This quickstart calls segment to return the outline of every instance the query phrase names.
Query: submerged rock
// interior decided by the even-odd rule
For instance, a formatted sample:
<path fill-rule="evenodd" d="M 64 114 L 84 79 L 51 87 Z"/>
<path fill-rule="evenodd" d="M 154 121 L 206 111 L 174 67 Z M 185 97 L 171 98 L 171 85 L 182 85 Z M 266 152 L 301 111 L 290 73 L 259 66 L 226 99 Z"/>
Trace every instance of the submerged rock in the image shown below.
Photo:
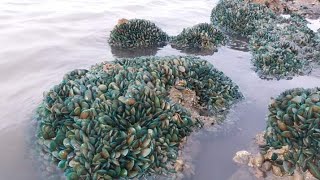
<path fill-rule="evenodd" d="M 281 14 L 285 13 L 286 14 L 296 13 L 305 17 L 315 19 L 320 17 L 320 1 L 316 0 L 246 0 L 246 1 L 265 5 L 269 8 L 276 13 Z"/>
<path fill-rule="evenodd" d="M 38 134 L 39 142 L 46 154 L 50 155 L 53 163 L 63 170 L 67 179 L 94 179 L 137 178 L 154 174 L 161 174 L 166 175 L 184 168 L 183 162 L 176 160 L 181 142 L 196 128 L 201 127 L 203 123 L 192 116 L 190 112 L 182 106 L 174 102 L 168 97 L 169 91 L 174 86 L 178 88 L 185 88 L 195 92 L 198 97 L 197 101 L 199 105 L 206 108 L 209 114 L 220 114 L 227 111 L 230 106 L 242 96 L 235 84 L 221 72 L 217 70 L 208 62 L 195 57 L 185 56 L 170 56 L 166 57 L 146 57 L 130 59 L 119 59 L 95 65 L 89 70 L 78 69 L 66 74 L 61 82 L 44 95 L 44 99 L 37 111 L 37 117 L 39 124 Z"/>
<path fill-rule="evenodd" d="M 264 133 L 263 131 L 265 142 L 259 140 L 257 144 L 259 147 L 260 151 L 258 155 L 250 155 L 248 166 L 253 175 L 261 170 L 267 174 L 266 179 L 275 179 L 279 180 L 294 179 L 320 179 L 320 159 L 318 153 L 319 153 L 320 131 L 320 120 L 319 116 L 320 110 L 320 88 L 306 89 L 299 88 L 288 90 L 280 94 L 276 99 L 272 99 L 269 105 L 269 111 L 266 130 Z M 261 134 L 255 136 L 261 138 Z M 261 162 L 263 162 L 261 168 L 260 167 Z M 254 152 L 248 151 L 252 154 Z M 251 169 L 257 169 L 256 171 Z"/>
<path fill-rule="evenodd" d="M 308 23 L 304 17 L 298 14 L 292 13 L 288 19 L 275 14 L 266 6 L 281 4 L 280 1 L 240 0 L 220 0 L 216 7 L 212 9 L 211 21 L 217 26 L 231 33 L 244 36 L 249 36 L 249 48 L 253 55 L 252 60 L 255 70 L 261 79 L 292 79 L 293 76 L 302 75 L 306 75 L 310 73 L 314 64 L 319 64 L 320 52 L 320 36 L 316 34 L 310 29 L 307 26 Z"/>
<path fill-rule="evenodd" d="M 314 51 L 313 58 L 318 65 L 320 65 L 320 30 L 319 28 L 315 34 L 315 36 L 314 41 L 315 39 L 314 46 Z"/>
<path fill-rule="evenodd" d="M 288 79 L 294 76 L 299 75 L 309 74 L 312 70 L 311 62 L 315 62 L 316 60 L 315 56 L 317 52 L 315 48 L 315 35 L 313 31 L 307 27 L 307 21 L 302 17 L 298 15 L 292 15 L 289 19 L 279 18 L 272 23 L 261 24 L 261 25 L 254 34 L 250 37 L 249 46 L 253 56 L 252 61 L 259 76 L 264 79 Z"/>
<path fill-rule="evenodd" d="M 147 20 L 139 19 L 133 19 L 129 20 L 125 19 L 120 19 L 118 23 L 110 33 L 109 43 L 111 47 L 131 48 L 144 47 L 154 47 L 163 46 L 167 43 L 169 36 L 153 23 Z"/>
<path fill-rule="evenodd" d="M 267 125 L 267 129 L 265 135 L 266 141 L 266 145 L 261 147 L 262 151 L 268 150 L 267 159 L 282 167 L 287 174 L 293 174 L 296 168 L 300 168 L 304 171 L 308 170 L 315 178 L 320 178 L 320 158 L 316 155 L 319 151 L 320 131 L 320 120 L 318 116 L 320 111 L 318 111 L 320 104 L 319 100 L 316 98 L 311 98 L 320 95 L 320 88 L 316 88 L 312 89 L 294 89 L 285 91 L 270 104 Z M 278 121 L 283 122 L 287 129 L 280 129 Z"/>
<path fill-rule="evenodd" d="M 262 168 L 265 172 L 270 171 L 272 167 L 272 163 L 270 161 L 266 161 L 262 164 Z"/>
<path fill-rule="evenodd" d="M 271 20 L 276 18 L 276 15 L 269 9 L 264 5 L 256 4 L 252 3 L 248 3 L 243 0 L 220 0 L 216 7 L 213 8 L 211 15 L 211 22 L 216 25 L 229 32 L 240 35 L 245 36 L 249 35 L 256 31 L 259 24 L 266 23 Z"/>
<path fill-rule="evenodd" d="M 235 156 L 234 155 L 233 161 L 240 164 L 248 164 L 250 159 L 251 153 L 248 152 L 243 150 L 244 151 L 238 151 Z"/>
<path fill-rule="evenodd" d="M 188 52 L 189 51 L 198 51 L 202 52 L 207 51 L 208 53 L 212 53 L 216 51 L 218 46 L 225 43 L 225 37 L 223 33 L 212 25 L 207 23 L 201 23 L 190 28 L 186 28 L 178 35 L 172 38 L 171 43 L 172 47 L 181 50 Z"/>
<path fill-rule="evenodd" d="M 320 1 L 318 0 L 291 0 L 289 1 L 283 1 L 284 5 L 284 6 L 288 12 L 289 13 L 296 13 L 301 15 L 305 17 L 315 19 L 320 17 Z"/>
<path fill-rule="evenodd" d="M 238 174 L 247 174 L 248 177 L 244 179 L 261 179 L 262 178 L 268 180 L 315 180 L 316 178 L 312 176 L 310 171 L 302 172 L 299 167 L 294 167 L 290 175 L 286 170 L 288 170 L 288 163 L 285 161 L 283 161 L 284 156 L 289 150 L 289 146 L 283 146 L 281 149 L 269 148 L 267 153 L 262 153 L 264 154 L 258 152 L 257 146 L 264 148 L 267 144 L 259 144 L 255 141 L 253 145 L 254 146 L 250 146 L 248 151 L 240 151 L 236 153 L 239 154 L 239 152 L 246 152 L 246 158 L 249 158 L 249 163 L 245 164 L 240 161 L 234 161 L 241 165 L 238 171 L 242 173 Z M 263 162 L 261 167 L 258 165 L 261 163 L 255 163 L 258 161 L 255 159 L 262 159 L 261 156 L 263 156 Z M 276 161 L 271 159 L 275 157 L 274 153 L 278 155 Z M 259 137 L 265 133 L 263 132 L 256 135 Z M 236 176 L 238 173 L 237 171 L 232 177 Z M 245 178 L 238 178 L 243 179 Z"/>

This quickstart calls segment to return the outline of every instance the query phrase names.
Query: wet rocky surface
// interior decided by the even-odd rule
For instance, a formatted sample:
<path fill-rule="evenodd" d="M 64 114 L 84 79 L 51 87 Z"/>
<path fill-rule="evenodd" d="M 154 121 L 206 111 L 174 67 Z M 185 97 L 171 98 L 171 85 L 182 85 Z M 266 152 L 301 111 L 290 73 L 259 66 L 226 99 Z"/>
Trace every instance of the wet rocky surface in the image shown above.
<path fill-rule="evenodd" d="M 296 13 L 304 16 L 311 19 L 316 19 L 320 17 L 320 1 L 318 0 L 247 0 L 247 1 L 261 4 L 265 4 L 268 7 L 274 11 L 278 13 Z"/>
<path fill-rule="evenodd" d="M 279 154 L 280 156 L 288 150 L 288 146 L 284 146 L 280 149 L 272 149 L 268 150 L 267 154 L 263 155 L 259 154 L 259 145 L 264 145 L 265 143 L 264 136 L 263 138 L 265 132 L 259 132 L 256 136 L 247 150 L 243 150 L 236 152 L 235 157 L 234 155 L 233 161 L 241 167 L 229 178 L 229 180 L 244 179 L 273 180 L 317 180 L 309 171 L 303 172 L 297 167 L 292 175 L 285 174 L 279 167 L 274 165 L 269 161 L 272 157 L 273 153 Z"/>

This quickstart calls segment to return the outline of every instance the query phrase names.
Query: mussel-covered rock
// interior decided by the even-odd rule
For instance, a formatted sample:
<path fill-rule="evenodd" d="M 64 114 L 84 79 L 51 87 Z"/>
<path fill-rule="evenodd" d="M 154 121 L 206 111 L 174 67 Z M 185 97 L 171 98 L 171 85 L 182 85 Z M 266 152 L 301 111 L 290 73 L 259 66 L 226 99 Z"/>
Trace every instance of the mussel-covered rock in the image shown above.
<path fill-rule="evenodd" d="M 283 92 L 280 96 L 273 100 L 269 106 L 269 112 L 266 133 L 265 132 L 266 145 L 262 146 L 262 151 L 266 151 L 270 148 L 277 149 L 283 149 L 286 147 L 285 151 L 278 152 L 274 150 L 270 156 L 269 160 L 282 169 L 288 174 L 292 174 L 297 167 L 302 169 L 304 171 L 308 170 L 316 178 L 320 179 L 320 158 L 319 154 L 320 142 L 320 88 L 315 88 L 313 89 L 294 89 Z"/>
<path fill-rule="evenodd" d="M 264 5 L 246 2 L 242 0 L 220 0 L 216 7 L 213 8 L 211 15 L 211 20 L 214 25 L 217 25 L 222 28 L 231 33 L 233 33 L 246 36 L 251 34 L 257 29 L 257 25 L 268 22 L 276 17 L 274 13 Z"/>
<path fill-rule="evenodd" d="M 286 10 L 285 6 L 282 2 L 281 0 L 244 0 L 247 2 L 255 3 L 264 5 L 266 6 L 274 12 L 278 14 L 282 14 L 282 13 L 286 12 Z"/>
<path fill-rule="evenodd" d="M 289 18 L 280 18 L 272 23 L 261 24 L 258 29 L 254 32 L 250 38 L 249 46 L 253 56 L 252 60 L 259 77 L 265 79 L 276 79 L 291 78 L 291 76 L 308 74 L 311 70 L 310 62 L 315 61 L 315 56 L 316 52 L 314 46 L 314 32 L 307 27 L 307 23 L 305 19 L 298 15 L 293 15 Z"/>
<path fill-rule="evenodd" d="M 206 61 L 193 57 L 167 56 L 169 57 L 146 57 L 130 59 L 119 59 L 95 65 L 89 70 L 75 70 L 65 75 L 62 81 L 45 94 L 44 99 L 38 109 L 37 114 L 39 124 L 38 137 L 44 151 L 51 155 L 54 163 L 63 170 L 67 179 L 112 179 L 140 177 L 144 175 L 174 172 L 174 165 L 178 154 L 180 141 L 190 134 L 194 128 L 202 127 L 202 123 L 196 119 L 191 118 L 191 114 L 184 108 L 167 97 L 170 89 L 178 82 L 185 82 L 183 86 L 196 92 L 200 103 L 213 113 L 220 113 L 227 110 L 230 105 L 242 97 L 236 85 L 227 77 Z M 173 166 L 167 166 L 170 162 Z"/>
<path fill-rule="evenodd" d="M 164 32 L 152 22 L 151 22 L 147 20 L 139 19 L 135 19 L 127 20 L 123 19 L 119 21 L 119 22 L 110 33 L 109 44 L 113 47 L 127 48 L 148 47 L 154 47 L 161 46 L 165 45 L 168 40 L 168 35 Z"/>
<path fill-rule="evenodd" d="M 319 66 L 320 64 L 320 30 L 319 28 L 315 34 L 314 41 L 315 41 L 313 46 L 314 48 L 313 56 L 314 62 L 318 64 Z"/>
<path fill-rule="evenodd" d="M 207 23 L 201 23 L 190 28 L 186 28 L 178 35 L 172 38 L 171 43 L 172 47 L 185 51 L 190 51 L 194 50 L 203 51 L 208 51 L 213 52 L 217 50 L 217 47 L 225 42 L 225 37 L 221 31 L 216 28 L 212 25 Z"/>

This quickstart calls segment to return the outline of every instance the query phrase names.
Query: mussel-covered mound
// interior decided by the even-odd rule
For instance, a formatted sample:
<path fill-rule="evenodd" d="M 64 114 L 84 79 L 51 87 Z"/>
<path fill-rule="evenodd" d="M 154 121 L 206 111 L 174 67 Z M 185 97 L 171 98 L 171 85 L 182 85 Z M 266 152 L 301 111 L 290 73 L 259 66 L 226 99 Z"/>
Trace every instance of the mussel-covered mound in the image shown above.
<path fill-rule="evenodd" d="M 320 65 L 320 29 L 318 29 L 315 35 L 314 51 L 314 55 L 313 58 L 315 62 L 316 63 Z"/>
<path fill-rule="evenodd" d="M 304 19 L 294 16 L 288 19 L 280 18 L 274 23 L 260 25 L 259 29 L 250 37 L 249 47 L 253 55 L 253 63 L 257 72 L 261 78 L 268 79 L 275 79 L 290 78 L 293 76 L 307 74 L 311 71 L 310 62 L 314 60 L 315 48 L 313 47 L 314 41 L 314 32 L 308 28 Z"/>
<path fill-rule="evenodd" d="M 269 112 L 266 133 L 265 132 L 266 145 L 261 146 L 261 153 L 265 155 L 268 149 L 278 149 L 278 151 L 273 151 L 274 153 L 270 155 L 270 161 L 279 167 L 283 171 L 291 175 L 296 167 L 298 167 L 304 171 L 309 170 L 316 178 L 320 179 L 320 99 L 320 88 L 315 88 L 313 89 L 294 89 L 283 92 L 280 96 L 273 100 L 269 106 Z"/>
<path fill-rule="evenodd" d="M 193 57 L 185 57 L 169 56 L 167 57 L 145 57 L 130 59 L 118 59 L 93 66 L 90 70 L 75 70 L 65 75 L 61 83 L 53 87 L 49 92 L 45 94 L 44 99 L 37 112 L 39 123 L 38 139 L 44 151 L 52 156 L 52 161 L 56 163 L 59 168 L 63 169 L 68 179 L 104 179 L 140 177 L 144 175 L 155 174 L 167 174 L 174 171 L 171 165 L 176 161 L 180 140 L 190 134 L 194 128 L 201 127 L 202 123 L 197 119 L 192 119 L 190 113 L 186 109 L 170 100 L 168 94 L 170 89 L 178 82 L 176 89 L 191 89 L 200 97 L 199 102 L 213 113 L 220 113 L 226 111 L 231 104 L 242 97 L 237 86 L 233 84 L 231 80 L 206 61 Z"/>
<path fill-rule="evenodd" d="M 217 47 L 225 42 L 225 37 L 223 33 L 212 25 L 207 23 L 201 23 L 190 28 L 186 28 L 178 35 L 172 38 L 171 43 L 172 47 L 182 50 L 186 50 L 186 51 L 194 49 L 201 51 L 216 51 Z"/>
<path fill-rule="evenodd" d="M 245 2 L 242 0 L 220 0 L 216 7 L 212 11 L 211 16 L 211 20 L 214 25 L 217 25 L 229 32 L 244 36 L 252 34 L 256 29 L 258 24 L 266 23 L 276 18 L 275 14 L 268 8 L 264 5 L 252 3 Z"/>
<path fill-rule="evenodd" d="M 147 20 L 139 19 L 131 19 L 133 20 L 128 20 L 122 21 L 114 27 L 114 28 L 110 33 L 109 43 L 111 47 L 131 48 L 142 47 L 162 46 L 165 45 L 168 40 L 168 35 L 153 23 Z"/>

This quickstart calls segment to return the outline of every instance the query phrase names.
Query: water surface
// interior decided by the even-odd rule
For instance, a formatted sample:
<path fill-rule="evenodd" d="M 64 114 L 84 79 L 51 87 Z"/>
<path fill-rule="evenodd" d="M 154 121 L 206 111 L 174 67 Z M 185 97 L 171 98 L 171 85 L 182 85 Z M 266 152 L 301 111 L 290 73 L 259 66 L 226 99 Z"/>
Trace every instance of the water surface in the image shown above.
<path fill-rule="evenodd" d="M 107 40 L 110 31 L 120 18 L 141 18 L 148 19 L 154 22 L 170 35 L 176 35 L 185 27 L 193 26 L 198 23 L 209 22 L 211 9 L 216 4 L 216 0 L 173 0 L 169 1 L 153 0 L 137 0 L 133 1 L 119 0 L 115 1 L 95 0 L 70 0 L 66 1 L 58 0 L 1 0 L 0 5 L 0 105 L 0 148 L 0 180 L 26 180 L 49 179 L 41 175 L 41 168 L 42 164 L 34 160 L 34 155 L 37 155 L 32 143 L 35 125 L 33 118 L 37 105 L 41 102 L 43 93 L 55 84 L 59 83 L 65 73 L 77 68 L 88 68 L 93 64 L 120 56 L 132 56 L 132 53 L 125 53 L 110 49 Z M 314 87 L 320 84 L 320 73 L 316 73 L 312 76 L 298 77 L 292 80 L 266 81 L 259 79 L 252 69 L 250 61 L 250 53 L 223 47 L 212 56 L 202 57 L 212 63 L 238 84 L 246 99 L 234 107 L 221 127 L 212 132 L 201 131 L 195 137 L 199 142 L 194 153 L 190 154 L 195 166 L 195 175 L 190 179 L 217 180 L 227 179 L 236 171 L 237 167 L 231 160 L 236 151 L 246 148 L 256 133 L 264 129 L 268 102 L 271 96 L 275 96 L 286 89 L 297 87 Z M 158 50 L 156 49 L 145 53 L 162 56 L 184 54 L 167 46 Z M 234 49 L 240 49 L 236 45 Z"/>

